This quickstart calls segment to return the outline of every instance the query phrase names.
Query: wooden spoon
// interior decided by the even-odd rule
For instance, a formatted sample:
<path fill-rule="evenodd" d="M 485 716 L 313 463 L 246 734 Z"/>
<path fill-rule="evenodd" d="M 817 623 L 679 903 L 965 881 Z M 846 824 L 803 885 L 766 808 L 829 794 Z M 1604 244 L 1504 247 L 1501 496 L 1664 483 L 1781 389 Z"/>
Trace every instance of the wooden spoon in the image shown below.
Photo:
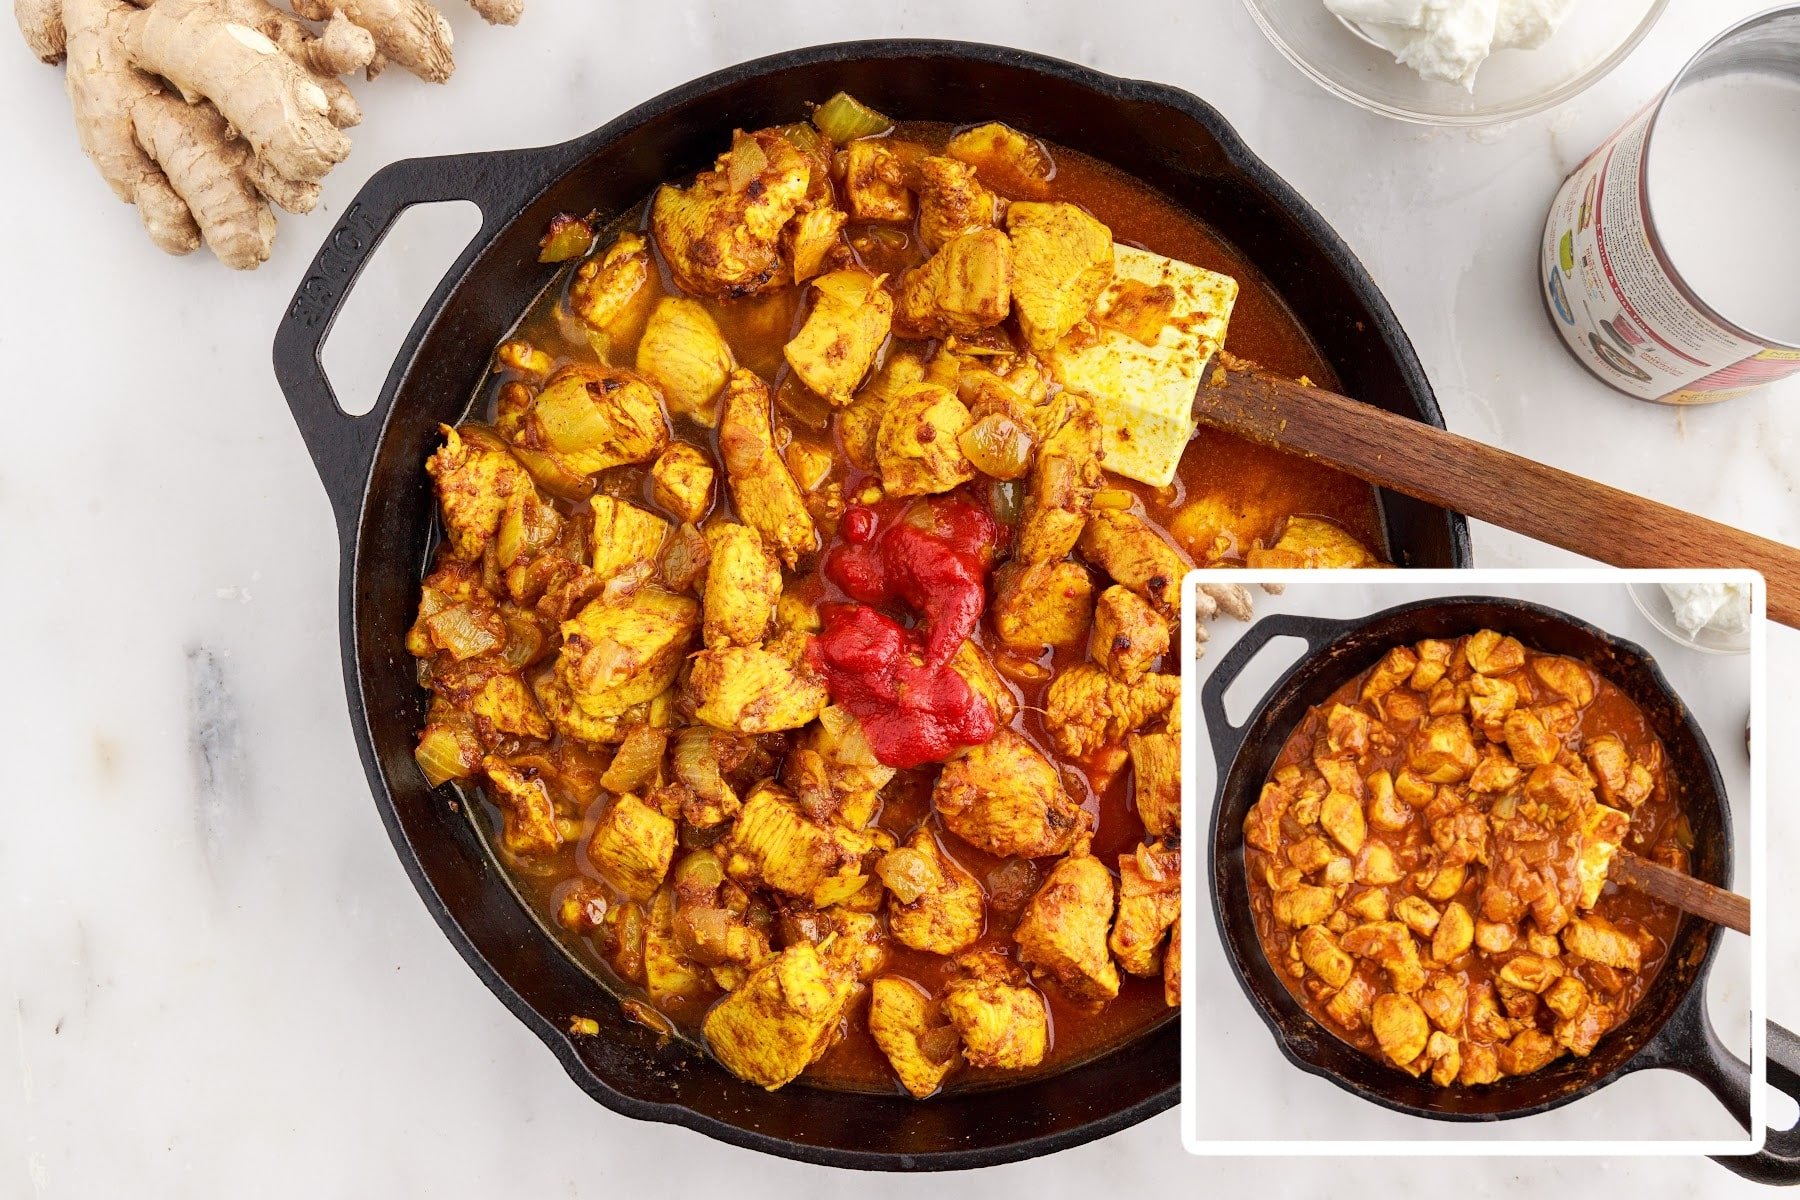
<path fill-rule="evenodd" d="M 1744 897 L 1704 882 L 1676 869 L 1636 855 L 1621 848 L 1612 858 L 1608 876 L 1611 881 L 1670 904 L 1679 909 L 1746 935 L 1750 933 L 1751 915 L 1750 902 Z"/>
<path fill-rule="evenodd" d="M 1321 461 L 1381 486 L 1619 567 L 1748 568 L 1759 570 L 1766 580 L 1768 617 L 1800 628 L 1800 550 L 1563 471 L 1327 391 L 1252 370 L 1217 370 L 1195 399 L 1198 420 L 1250 439 Z"/>

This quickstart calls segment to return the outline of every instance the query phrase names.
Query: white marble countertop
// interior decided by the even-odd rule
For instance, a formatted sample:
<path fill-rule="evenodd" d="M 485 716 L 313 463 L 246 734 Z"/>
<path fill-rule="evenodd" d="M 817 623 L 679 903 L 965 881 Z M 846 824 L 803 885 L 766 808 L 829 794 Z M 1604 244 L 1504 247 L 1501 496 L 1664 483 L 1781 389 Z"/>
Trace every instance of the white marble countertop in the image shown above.
<path fill-rule="evenodd" d="M 0 441 L 1 627 L 14 630 L 13 686 L 0 691 L 8 828 L 0 847 L 0 999 L 13 1030 L 0 1057 L 0 1196 L 610 1195 L 734 1176 L 736 1194 L 765 1197 L 849 1184 L 879 1194 L 946 1195 L 1034 1185 L 1061 1192 L 1202 1187 L 1300 1195 L 1441 1184 L 1444 1166 L 1425 1162 L 1192 1162 L 1179 1151 L 1174 1113 L 1098 1144 L 986 1178 L 846 1180 L 614 1116 L 590 1102 L 467 970 L 427 917 L 387 845 L 352 744 L 337 666 L 335 535 L 325 500 L 267 366 L 274 323 L 330 220 L 375 168 L 404 156 L 553 142 L 581 133 L 662 89 L 731 62 L 816 41 L 885 35 L 948 36 L 1009 43 L 1188 88 L 1215 103 L 1360 253 L 1410 329 L 1454 429 L 1790 542 L 1800 542 L 1800 384 L 1703 411 L 1667 412 L 1604 391 L 1568 359 L 1543 324 L 1531 263 L 1543 212 L 1560 176 L 1656 90 L 1704 37 L 1761 0 L 1676 0 L 1660 28 L 1619 72 L 1569 107 L 1500 132 L 1439 134 L 1374 119 L 1328 97 L 1278 59 L 1233 0 L 983 0 L 902 0 L 885 6 L 533 0 L 519 29 L 490 31 L 452 0 L 462 74 L 442 90 L 393 75 L 361 90 L 368 118 L 314 218 L 285 221 L 274 260 L 252 276 L 156 255 L 78 153 L 58 76 L 0 35 L 7 186 L 0 190 L 0 339 L 13 370 L 11 435 Z M 346 391 L 369 391 L 450 251 L 435 217 L 404 225 L 367 286 L 369 330 L 331 360 Z M 1707 1161 L 1492 1161 L 1458 1174 L 1468 1196 L 1597 1187 L 1648 1196 L 1727 1193 L 1734 1179 Z M 1773 895 L 1794 895 L 1800 818 L 1780 792 L 1800 766 L 1790 745 L 1773 765 Z M 1776 925 L 1770 975 L 1774 1017 L 1800 1022 L 1800 955 Z M 1483 564 L 1552 564 L 1567 556 L 1481 528 L 1476 553 Z M 1773 677 L 1800 669 L 1800 636 L 1771 638 Z M 1772 727 L 1793 726 L 1796 707 L 1777 684 Z"/>

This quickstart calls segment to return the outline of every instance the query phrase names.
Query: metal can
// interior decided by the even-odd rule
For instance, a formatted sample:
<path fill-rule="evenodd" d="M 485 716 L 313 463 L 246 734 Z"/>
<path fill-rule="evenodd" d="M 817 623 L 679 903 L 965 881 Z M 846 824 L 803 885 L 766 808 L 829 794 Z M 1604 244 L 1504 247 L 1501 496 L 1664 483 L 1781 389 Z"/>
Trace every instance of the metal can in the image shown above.
<path fill-rule="evenodd" d="M 1658 207 L 1650 156 L 1673 99 L 1693 88 L 1721 81 L 1776 77 L 1800 85 L 1800 6 L 1791 5 L 1750 18 L 1718 36 L 1690 60 L 1668 89 L 1605 142 L 1565 180 L 1551 207 L 1541 248 L 1540 281 L 1552 324 L 1575 357 L 1604 383 L 1637 398 L 1671 404 L 1706 404 L 1737 396 L 1800 371 L 1800 343 L 1781 340 L 1795 332 L 1747 329 L 1743 315 L 1718 312 L 1677 269 L 1656 219 Z M 1773 249 L 1794 246 L 1800 232 L 1800 218 L 1782 229 L 1729 227 L 1731 234 Z M 1732 221 L 1730 194 L 1717 196 L 1719 221 Z M 1768 154 L 1800 156 L 1800 146 L 1767 146 Z M 1778 253 L 1764 264 L 1769 271 L 1778 270 Z M 1782 280 L 1783 286 L 1800 287 L 1800 281 Z"/>

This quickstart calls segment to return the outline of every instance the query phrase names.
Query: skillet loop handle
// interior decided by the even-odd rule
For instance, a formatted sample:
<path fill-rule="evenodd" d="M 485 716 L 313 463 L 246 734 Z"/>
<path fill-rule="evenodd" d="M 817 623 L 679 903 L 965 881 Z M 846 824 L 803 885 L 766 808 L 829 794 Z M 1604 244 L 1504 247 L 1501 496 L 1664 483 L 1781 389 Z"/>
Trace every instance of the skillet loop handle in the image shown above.
<path fill-rule="evenodd" d="M 1353 622 L 1279 612 L 1260 619 L 1224 655 L 1202 686 L 1200 699 L 1204 726 L 1212 742 L 1215 766 L 1221 784 L 1244 739 L 1249 721 L 1234 725 L 1225 714 L 1224 697 L 1241 675 L 1274 638 L 1289 636 L 1301 639 L 1308 646 L 1303 661 L 1340 636 Z"/>
<path fill-rule="evenodd" d="M 378 439 L 425 322 L 437 311 L 449 286 L 527 200 L 550 182 L 543 151 L 519 151 L 404 160 L 385 167 L 370 178 L 349 205 L 313 259 L 282 318 L 274 343 L 274 371 L 329 497 L 341 532 L 354 529 Z M 470 200 L 482 211 L 482 226 L 443 276 L 419 324 L 413 328 L 372 410 L 358 417 L 345 413 L 324 370 L 320 352 L 357 279 L 399 216 L 413 205 Z"/>
<path fill-rule="evenodd" d="M 1748 1065 L 1736 1057 L 1719 1039 L 1707 1012 L 1703 985 L 1694 987 L 1657 1039 L 1662 1052 L 1649 1055 L 1652 1065 L 1663 1066 L 1686 1074 L 1702 1083 L 1740 1124 L 1749 1129 L 1752 1079 Z M 1714 1156 L 1715 1161 L 1740 1176 L 1762 1184 L 1790 1186 L 1800 1184 L 1800 1124 L 1789 1129 L 1767 1129 L 1763 1149 L 1751 1154 Z M 1795 1100 L 1800 1102 L 1800 1037 L 1773 1021 L 1766 1024 L 1767 1081 Z"/>

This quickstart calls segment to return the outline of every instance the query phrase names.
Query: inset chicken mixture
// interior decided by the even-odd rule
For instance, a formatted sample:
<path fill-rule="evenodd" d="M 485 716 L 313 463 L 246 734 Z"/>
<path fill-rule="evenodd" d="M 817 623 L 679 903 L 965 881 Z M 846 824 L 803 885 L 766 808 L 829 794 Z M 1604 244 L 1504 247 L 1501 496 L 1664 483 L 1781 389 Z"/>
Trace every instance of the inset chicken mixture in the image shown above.
<path fill-rule="evenodd" d="M 900 126 L 840 95 L 805 123 L 738 134 L 710 172 L 664 188 L 605 235 L 571 215 L 546 233 L 545 257 L 571 264 L 496 355 L 485 420 L 450 428 L 429 463 L 444 534 L 407 641 L 432 700 L 416 757 L 429 782 L 477 784 L 501 860 L 525 892 L 614 983 L 634 1019 L 705 1044 L 736 1075 L 773 1090 L 795 1079 L 920 1097 L 992 1074 L 1054 1070 L 1145 1032 L 1177 1003 L 1179 915 L 1178 676 L 1171 640 L 1180 578 L 1193 564 L 1354 565 L 1384 557 L 1373 494 L 1358 481 L 1191 426 L 1191 398 L 1231 319 L 1234 349 L 1273 368 L 1328 381 L 1330 369 L 1255 273 L 1191 217 L 1111 171 L 1003 126 Z M 1211 602 L 1246 618 L 1248 592 L 1215 587 Z"/>
<path fill-rule="evenodd" d="M 1253 915 L 1265 950 L 1292 994 L 1334 1034 L 1379 1060 L 1443 1087 L 1480 1085 L 1539 1070 L 1566 1054 L 1586 1057 L 1645 994 L 1662 965 L 1680 915 L 1673 907 L 1608 883 L 1609 866 L 1621 848 L 1685 871 L 1693 840 L 1659 742 L 1637 705 L 1591 667 L 1574 659 L 1540 653 L 1497 631 L 1483 630 L 1467 637 L 1399 646 L 1308 714 L 1284 748 L 1244 826 Z"/>

